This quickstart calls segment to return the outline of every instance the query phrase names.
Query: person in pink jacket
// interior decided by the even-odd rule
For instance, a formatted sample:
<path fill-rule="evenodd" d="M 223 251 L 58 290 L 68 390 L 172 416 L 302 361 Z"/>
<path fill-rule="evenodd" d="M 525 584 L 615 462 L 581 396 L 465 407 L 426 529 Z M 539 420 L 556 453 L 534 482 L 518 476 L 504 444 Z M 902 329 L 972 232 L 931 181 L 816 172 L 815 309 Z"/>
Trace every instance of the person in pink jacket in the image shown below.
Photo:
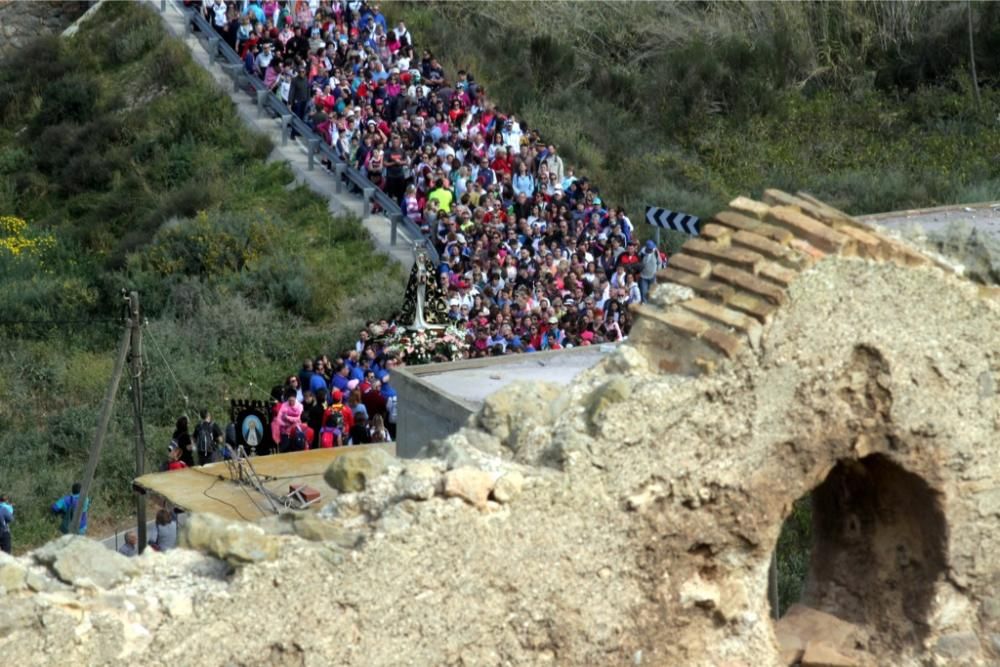
<path fill-rule="evenodd" d="M 289 392 L 284 403 L 280 407 L 272 425 L 272 436 L 279 445 L 279 452 L 284 453 L 290 451 L 300 451 L 304 449 L 305 439 L 301 426 L 302 406 L 298 402 L 294 393 Z"/>

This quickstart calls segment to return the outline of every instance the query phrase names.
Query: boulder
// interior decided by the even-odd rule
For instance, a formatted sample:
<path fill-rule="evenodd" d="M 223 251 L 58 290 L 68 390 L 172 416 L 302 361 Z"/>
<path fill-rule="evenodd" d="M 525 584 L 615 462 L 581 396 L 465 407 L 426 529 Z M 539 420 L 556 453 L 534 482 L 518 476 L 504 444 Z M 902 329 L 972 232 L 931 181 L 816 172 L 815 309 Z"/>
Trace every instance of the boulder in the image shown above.
<path fill-rule="evenodd" d="M 804 649 L 800 663 L 801 667 L 857 667 L 861 664 L 854 658 L 844 654 L 827 641 L 808 641 Z"/>
<path fill-rule="evenodd" d="M 523 475 L 516 471 L 510 471 L 501 476 L 496 482 L 492 494 L 495 501 L 502 503 L 509 503 L 522 491 L 525 481 Z"/>
<path fill-rule="evenodd" d="M 36 551 L 34 557 L 36 561 L 49 567 L 56 576 L 62 581 L 75 586 L 95 586 L 101 588 L 110 588 L 138 574 L 139 568 L 135 561 L 113 551 L 98 542 L 80 535 L 65 535 Z"/>
<path fill-rule="evenodd" d="M 494 484 L 494 478 L 490 473 L 470 467 L 464 467 L 449 471 L 445 475 L 444 495 L 448 497 L 458 497 L 481 509 L 485 508 Z"/>
<path fill-rule="evenodd" d="M 405 499 L 422 500 L 427 500 L 433 497 L 437 491 L 441 480 L 441 475 L 438 469 L 433 464 L 425 462 L 415 462 L 407 465 L 403 472 L 396 480 L 397 493 Z"/>
<path fill-rule="evenodd" d="M 319 542 L 332 543 L 339 547 L 346 549 L 355 548 L 360 542 L 362 537 L 359 533 L 348 530 L 330 521 L 325 520 L 313 514 L 301 514 L 296 516 L 293 524 L 295 533 L 304 539 Z"/>
<path fill-rule="evenodd" d="M 827 613 L 799 604 L 793 604 L 788 610 L 785 615 L 775 623 L 775 635 L 782 651 L 804 651 L 810 642 L 826 644 L 838 650 L 850 651 L 859 646 L 865 646 L 868 639 L 866 633 L 858 626 Z"/>
<path fill-rule="evenodd" d="M 259 526 L 244 522 L 229 521 L 212 514 L 195 514 L 182 526 L 180 542 L 182 546 L 207 553 L 232 565 L 273 560 L 278 556 L 278 538 L 268 534 Z"/>
<path fill-rule="evenodd" d="M 26 578 L 27 572 L 25 567 L 16 559 L 6 553 L 0 552 L 0 588 L 9 593 L 26 587 Z"/>
<path fill-rule="evenodd" d="M 370 448 L 345 453 L 335 458 L 328 468 L 325 473 L 325 480 L 329 486 L 342 493 L 348 493 L 362 491 L 374 479 L 384 473 L 393 462 L 393 457 L 380 448 Z"/>

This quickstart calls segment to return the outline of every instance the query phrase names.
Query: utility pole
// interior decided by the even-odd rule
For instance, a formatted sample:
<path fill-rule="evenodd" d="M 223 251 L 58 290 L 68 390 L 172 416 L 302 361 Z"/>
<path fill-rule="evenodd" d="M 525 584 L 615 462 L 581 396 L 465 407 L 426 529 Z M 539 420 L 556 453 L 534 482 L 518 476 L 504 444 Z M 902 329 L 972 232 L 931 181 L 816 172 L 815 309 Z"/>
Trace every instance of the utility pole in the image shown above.
<path fill-rule="evenodd" d="M 135 453 L 136 479 L 145 473 L 145 445 L 143 421 L 142 374 L 142 322 L 140 313 L 138 292 L 132 291 L 129 296 L 130 316 L 130 346 L 131 350 L 130 365 L 132 380 L 132 391 L 136 437 Z M 138 552 L 142 553 L 147 543 L 146 528 L 146 514 L 145 495 L 133 488 L 136 501 Z"/>
<path fill-rule="evenodd" d="M 84 506 L 88 497 L 93 480 L 110 419 L 132 337 L 132 322 L 131 317 L 127 322 L 121 340 L 111 378 L 99 416 L 95 437 L 90 450 L 87 464 L 81 484 L 81 492 L 80 499 L 75 508 L 71 523 L 74 534 L 78 534 Z"/>

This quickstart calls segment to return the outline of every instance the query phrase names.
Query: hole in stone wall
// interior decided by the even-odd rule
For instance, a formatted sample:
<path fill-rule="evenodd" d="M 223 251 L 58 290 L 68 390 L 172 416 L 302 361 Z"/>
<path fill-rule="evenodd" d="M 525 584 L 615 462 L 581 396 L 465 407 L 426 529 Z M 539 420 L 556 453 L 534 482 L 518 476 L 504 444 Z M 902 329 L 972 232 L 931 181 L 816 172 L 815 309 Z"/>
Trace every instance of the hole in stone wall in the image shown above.
<path fill-rule="evenodd" d="M 783 528 L 776 552 L 781 619 L 775 624 L 779 641 L 785 649 L 787 635 L 824 634 L 824 617 L 813 614 L 812 619 L 801 620 L 813 610 L 830 614 L 857 627 L 862 631 L 836 640 L 856 644 L 843 649 L 897 650 L 910 643 L 918 643 L 928 630 L 927 619 L 936 582 L 945 570 L 947 529 L 937 492 L 919 477 L 879 454 L 856 461 L 839 461 L 826 478 L 812 493 L 798 501 Z M 831 640 L 827 637 L 797 637 L 800 649 L 810 640 Z M 786 616 L 791 602 L 801 603 Z M 808 557 L 803 551 L 811 541 Z"/>

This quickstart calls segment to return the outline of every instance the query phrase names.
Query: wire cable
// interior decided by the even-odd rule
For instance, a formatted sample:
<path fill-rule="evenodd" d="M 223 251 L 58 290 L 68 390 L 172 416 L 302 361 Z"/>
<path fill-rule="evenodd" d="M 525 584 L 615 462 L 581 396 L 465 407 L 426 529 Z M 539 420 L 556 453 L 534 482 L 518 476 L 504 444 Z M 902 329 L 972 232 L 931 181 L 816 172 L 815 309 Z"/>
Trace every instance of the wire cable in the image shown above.
<path fill-rule="evenodd" d="M 72 325 L 91 324 L 100 324 L 119 323 L 122 321 L 118 318 L 103 318 L 101 319 L 63 320 L 0 320 L 0 326 L 14 326 L 18 325 L 39 326 Z"/>
<path fill-rule="evenodd" d="M 252 521 L 244 515 L 236 505 L 217 497 L 213 496 L 208 493 L 218 482 L 223 480 L 224 478 L 218 476 L 208 488 L 202 490 L 202 494 L 206 497 L 217 502 L 219 502 L 230 507 L 245 521 Z"/>
<path fill-rule="evenodd" d="M 158 353 L 184 402 L 186 414 L 189 404 L 189 398 L 181 386 L 178 379 L 156 339 L 154 335 L 147 319 L 145 322 L 146 332 L 149 339 Z"/>

